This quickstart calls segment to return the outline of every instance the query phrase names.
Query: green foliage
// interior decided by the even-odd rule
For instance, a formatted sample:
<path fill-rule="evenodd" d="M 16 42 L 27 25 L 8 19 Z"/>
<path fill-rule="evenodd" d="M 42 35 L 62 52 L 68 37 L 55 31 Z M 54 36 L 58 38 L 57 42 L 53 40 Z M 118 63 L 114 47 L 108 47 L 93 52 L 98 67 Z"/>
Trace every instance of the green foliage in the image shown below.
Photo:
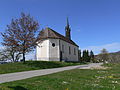
<path fill-rule="evenodd" d="M 87 50 L 83 50 L 82 61 L 83 62 L 90 62 L 91 60 L 91 56 L 90 58 L 89 51 Z"/>
<path fill-rule="evenodd" d="M 89 62 L 90 62 L 90 57 L 89 52 L 90 51 L 86 50 L 86 61 Z"/>
<path fill-rule="evenodd" d="M 96 63 L 93 51 L 91 49 L 90 54 L 90 60 L 94 63 Z"/>
<path fill-rule="evenodd" d="M 82 61 L 81 50 L 78 50 L 78 58 L 81 63 Z"/>
<path fill-rule="evenodd" d="M 57 62 L 53 61 L 26 61 L 25 63 L 19 62 L 5 64 L 1 64 L 0 67 L 0 74 L 6 73 L 19 72 L 23 71 L 36 70 L 40 69 L 53 68 L 61 67 L 75 65 L 80 65 L 80 63 L 72 63 L 68 62 L 70 63 L 64 62 L 59 62 L 55 61 Z"/>
<path fill-rule="evenodd" d="M 82 60 L 85 61 L 86 61 L 86 50 L 84 50 L 83 53 Z"/>
<path fill-rule="evenodd" d="M 97 69 L 91 70 L 83 70 L 77 69 L 65 71 L 53 74 L 42 76 L 35 77 L 23 80 L 16 81 L 12 82 L 5 83 L 0 85 L 0 89 L 5 90 L 120 90 L 120 64 L 106 64 L 104 65 L 110 67 L 110 69 L 104 70 L 95 70 Z"/>

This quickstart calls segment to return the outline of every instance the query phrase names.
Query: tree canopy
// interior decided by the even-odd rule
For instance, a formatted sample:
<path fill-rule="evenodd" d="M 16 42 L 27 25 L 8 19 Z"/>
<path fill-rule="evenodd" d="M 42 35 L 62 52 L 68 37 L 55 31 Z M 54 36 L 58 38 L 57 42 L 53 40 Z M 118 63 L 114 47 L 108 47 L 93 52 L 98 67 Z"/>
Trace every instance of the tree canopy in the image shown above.
<path fill-rule="evenodd" d="M 23 60 L 25 63 L 25 55 L 26 53 L 31 51 L 35 48 L 36 44 L 35 43 L 36 39 L 36 35 L 35 35 L 38 29 L 39 29 L 39 25 L 37 21 L 35 21 L 33 17 L 30 16 L 30 14 L 21 13 L 21 17 L 17 19 L 12 19 L 10 24 L 6 26 L 8 27 L 7 28 L 5 32 L 6 33 L 1 33 L 1 34 L 3 38 L 2 46 L 3 45 L 9 47 L 9 48 L 13 48 L 14 52 L 18 52 L 17 51 L 23 55 Z"/>

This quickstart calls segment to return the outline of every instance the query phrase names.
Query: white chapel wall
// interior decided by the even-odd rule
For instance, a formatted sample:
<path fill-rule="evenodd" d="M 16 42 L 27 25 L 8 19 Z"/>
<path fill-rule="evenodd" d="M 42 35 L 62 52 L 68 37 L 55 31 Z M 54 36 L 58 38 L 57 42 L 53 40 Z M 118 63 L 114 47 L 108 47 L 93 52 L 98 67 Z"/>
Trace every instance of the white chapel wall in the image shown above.
<path fill-rule="evenodd" d="M 45 40 L 40 43 L 39 44 L 36 49 L 37 49 L 36 52 L 36 56 L 37 60 L 48 61 L 60 61 L 60 51 L 62 51 L 62 57 L 63 61 L 78 61 L 78 47 L 67 42 L 59 39 L 47 39 Z M 69 53 L 69 46 L 71 50 L 71 51 L 70 55 Z M 62 46 L 64 46 L 64 51 L 62 50 Z M 55 45 L 56 46 L 52 46 L 53 42 Z M 74 52 L 74 48 L 75 50 L 75 55 Z"/>
<path fill-rule="evenodd" d="M 59 39 L 49 39 L 49 60 L 52 61 L 60 61 L 60 60 L 59 53 L 60 55 L 59 50 Z M 54 45 L 56 46 L 53 46 Z"/>
<path fill-rule="evenodd" d="M 48 40 L 41 41 L 36 48 L 36 56 L 37 60 L 48 61 L 49 61 L 49 47 L 48 49 L 49 45 L 49 40 L 47 39 Z"/>
<path fill-rule="evenodd" d="M 62 40 L 60 40 L 60 49 L 62 52 L 62 57 L 63 61 L 78 61 L 78 47 L 67 42 Z M 70 55 L 69 53 L 69 46 L 71 50 L 71 51 Z M 64 51 L 62 47 L 64 46 Z M 75 52 L 74 54 L 74 50 L 75 48 Z"/>

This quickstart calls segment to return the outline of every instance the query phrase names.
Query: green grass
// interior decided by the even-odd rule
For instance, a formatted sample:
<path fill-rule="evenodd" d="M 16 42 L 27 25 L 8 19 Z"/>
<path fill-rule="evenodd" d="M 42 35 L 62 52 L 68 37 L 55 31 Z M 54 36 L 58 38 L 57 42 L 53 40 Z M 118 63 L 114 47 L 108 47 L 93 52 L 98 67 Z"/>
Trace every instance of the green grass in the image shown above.
<path fill-rule="evenodd" d="M 34 70 L 42 69 L 53 68 L 62 67 L 66 66 L 77 65 L 81 63 L 70 63 L 62 62 L 58 62 L 48 61 L 50 62 L 44 61 L 28 61 L 24 64 L 21 62 L 11 63 L 5 64 L 1 64 L 0 67 L 0 74 L 10 73 L 17 72 L 25 71 Z"/>
<path fill-rule="evenodd" d="M 65 71 L 53 74 L 43 76 L 35 77 L 23 80 L 16 81 L 7 83 L 0 84 L 0 90 L 120 90 L 120 64 L 107 64 L 104 66 L 112 67 L 106 70 L 82 70 L 78 69 Z"/>

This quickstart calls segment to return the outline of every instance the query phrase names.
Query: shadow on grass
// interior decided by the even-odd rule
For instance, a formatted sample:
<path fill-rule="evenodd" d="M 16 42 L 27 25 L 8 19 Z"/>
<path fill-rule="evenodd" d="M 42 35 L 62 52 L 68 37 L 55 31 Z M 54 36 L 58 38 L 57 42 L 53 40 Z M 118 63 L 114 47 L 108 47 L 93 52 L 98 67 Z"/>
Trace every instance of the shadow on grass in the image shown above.
<path fill-rule="evenodd" d="M 20 86 L 14 86 L 16 87 L 12 86 L 8 86 L 8 88 L 10 88 L 14 90 L 29 90 L 25 88 Z"/>
<path fill-rule="evenodd" d="M 42 61 L 30 61 L 29 63 L 29 61 L 24 64 L 27 64 L 29 66 L 41 69 L 52 68 L 54 68 L 66 66 L 64 63 L 59 62 L 55 62 L 49 61 L 50 62 Z"/>
<path fill-rule="evenodd" d="M 26 61 L 24 64 L 31 67 L 38 69 L 42 69 L 55 68 L 68 66 L 79 65 L 80 65 L 80 62 L 79 63 L 77 62 L 66 62 L 52 61 Z M 81 63 L 81 64 L 85 64 L 86 63 Z"/>

